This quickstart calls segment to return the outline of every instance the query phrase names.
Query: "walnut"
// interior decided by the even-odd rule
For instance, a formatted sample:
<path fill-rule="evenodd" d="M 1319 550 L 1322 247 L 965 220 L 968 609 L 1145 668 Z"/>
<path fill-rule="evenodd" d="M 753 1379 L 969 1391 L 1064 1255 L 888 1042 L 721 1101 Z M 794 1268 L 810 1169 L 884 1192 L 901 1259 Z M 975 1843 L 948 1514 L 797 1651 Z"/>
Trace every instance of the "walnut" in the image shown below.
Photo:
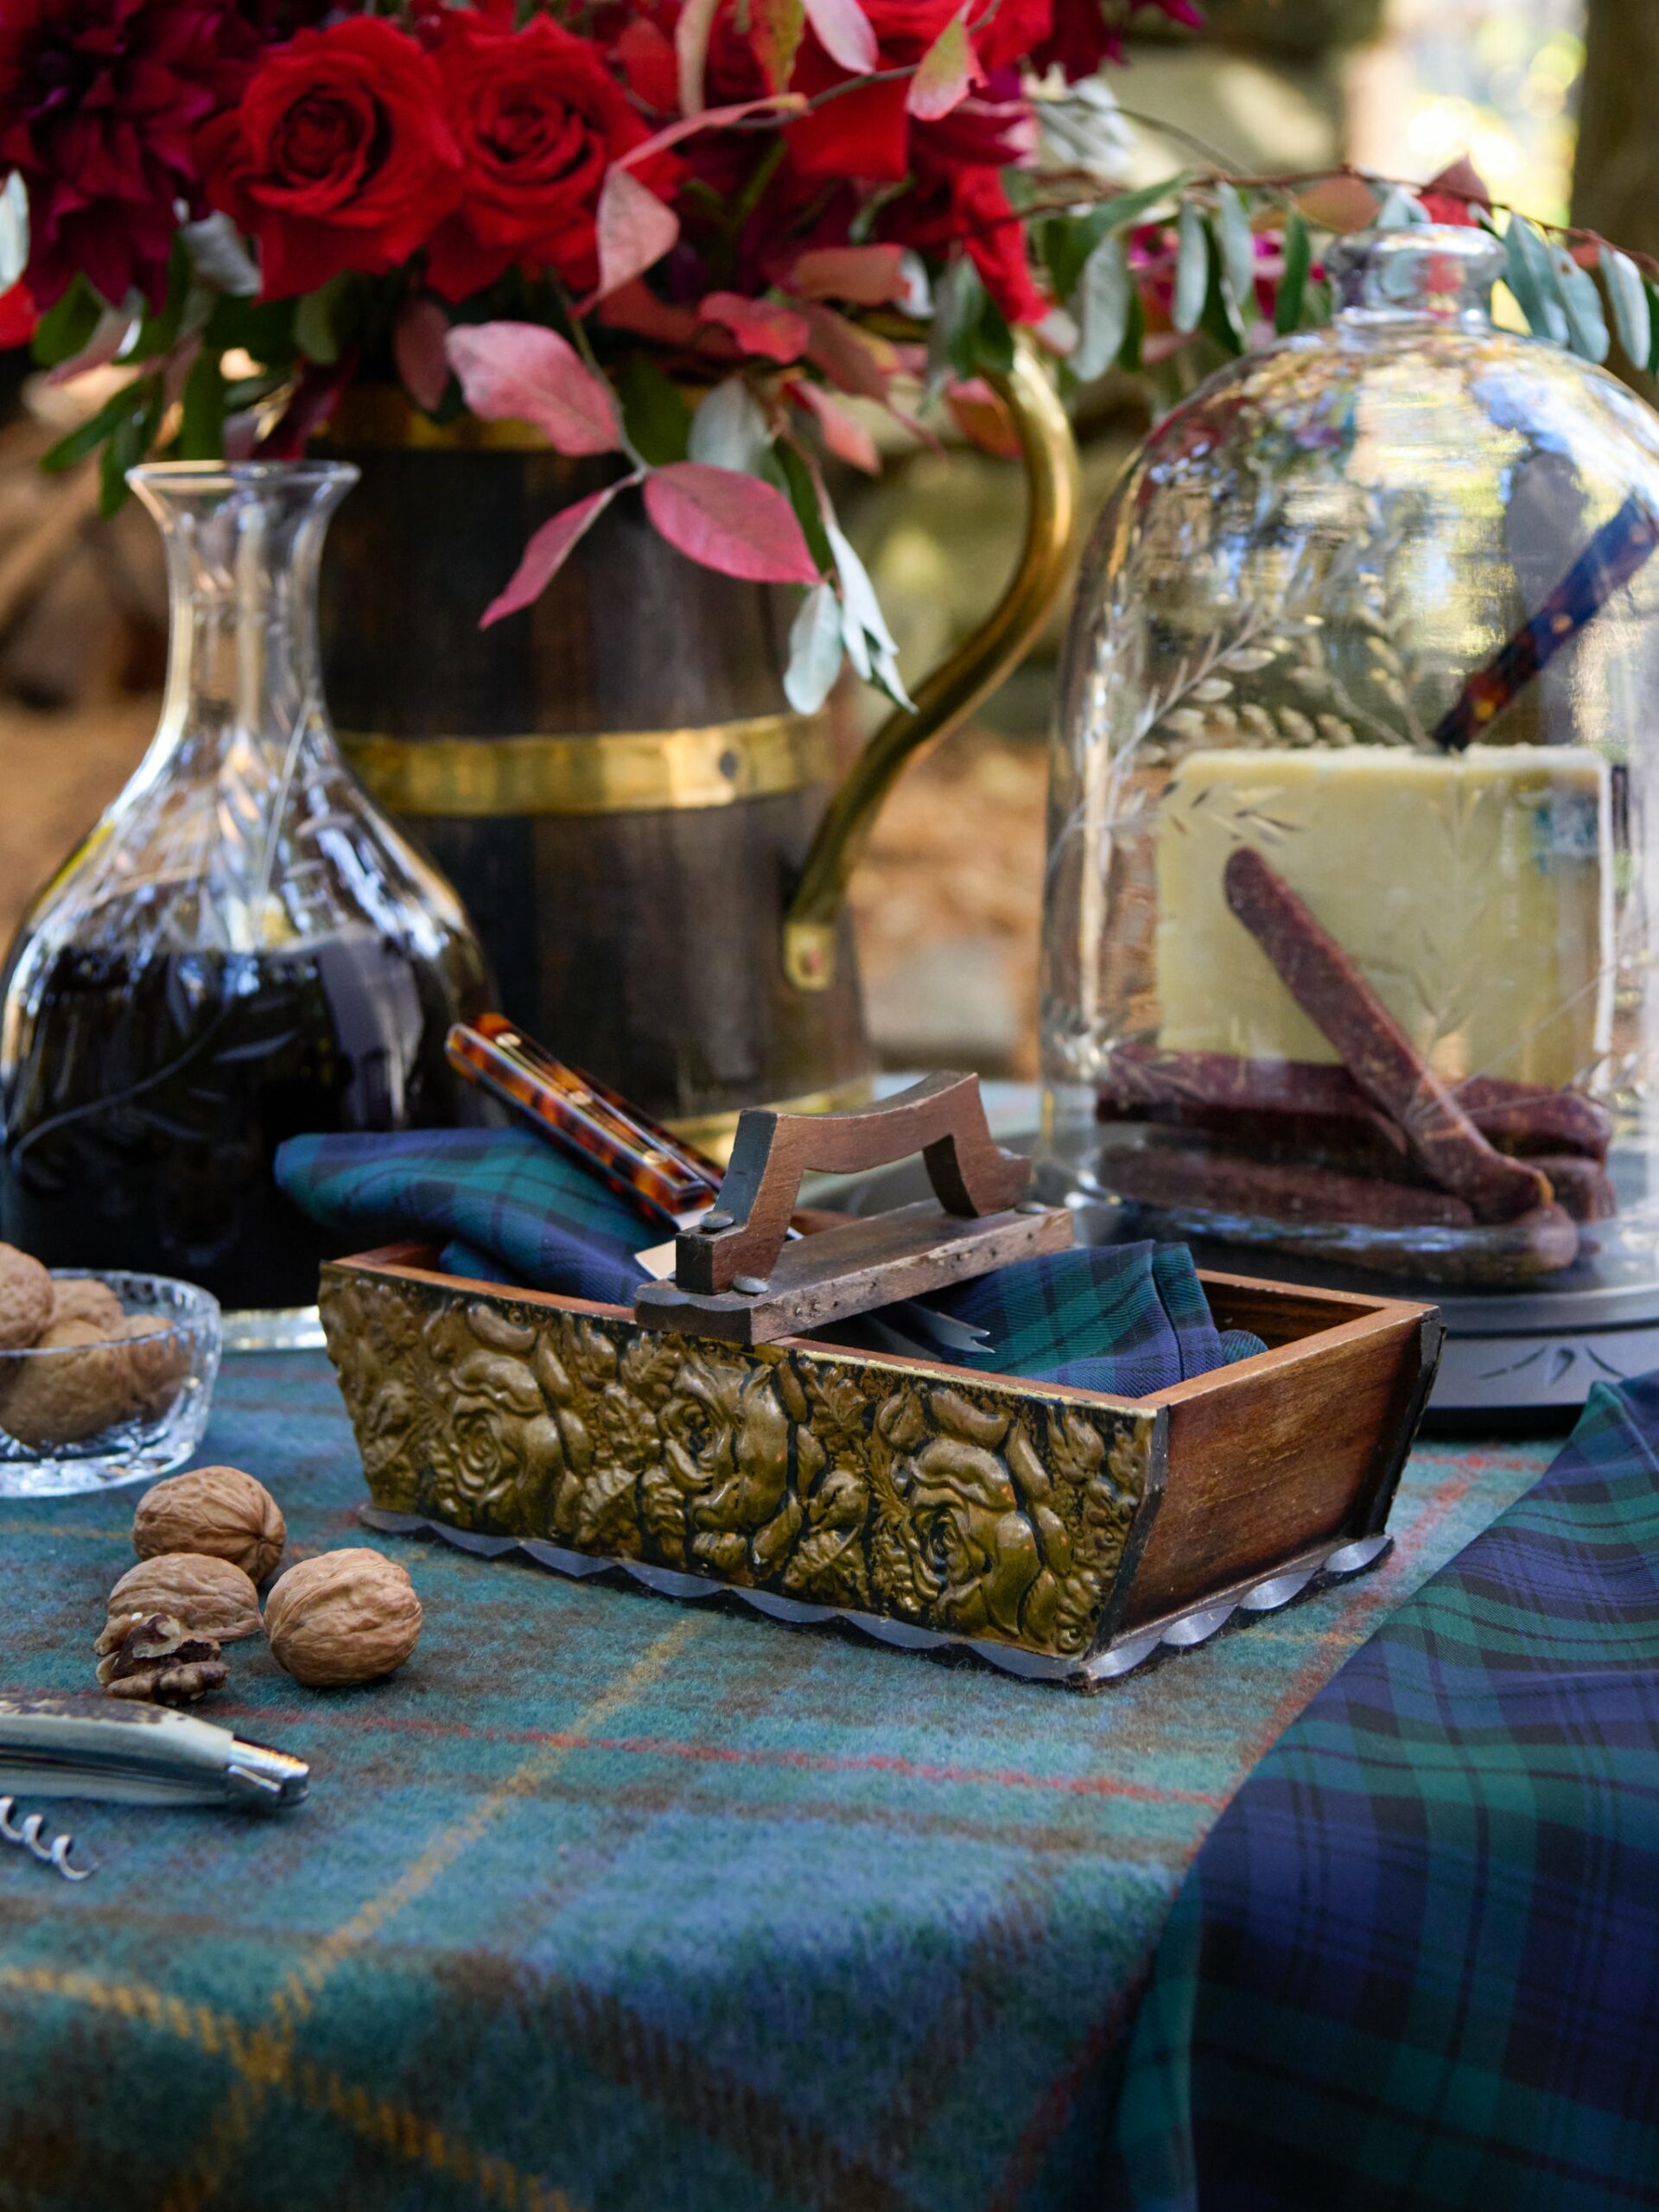
<path fill-rule="evenodd" d="M 225 1643 L 257 1633 L 262 1625 L 257 1592 L 249 1576 L 234 1562 L 210 1554 L 175 1552 L 142 1560 L 118 1580 L 107 1601 L 111 1618 L 159 1613 L 176 1618 L 188 1629 Z"/>
<path fill-rule="evenodd" d="M 73 1320 L 49 1325 L 29 1351 L 0 1363 L 0 1424 L 19 1442 L 34 1450 L 86 1440 L 127 1417 L 131 1389 L 130 1367 L 124 1350 L 105 1340 L 104 1332 L 90 1322 Z"/>
<path fill-rule="evenodd" d="M 53 1287 L 50 1274 L 37 1260 L 8 1244 L 0 1243 L 0 1350 L 13 1351 L 32 1345 L 48 1324 L 53 1313 Z"/>
<path fill-rule="evenodd" d="M 204 1553 L 233 1561 L 256 1583 L 264 1582 L 279 1562 L 286 1540 L 286 1522 L 275 1500 L 258 1481 L 238 1468 L 219 1465 L 195 1470 L 156 1484 L 138 1502 L 133 1522 L 133 1546 L 141 1559 L 175 1552 Z"/>
<path fill-rule="evenodd" d="M 54 1277 L 54 1302 L 49 1319 L 54 1325 L 70 1321 L 82 1321 L 96 1325 L 104 1339 L 111 1338 L 120 1333 L 125 1316 L 119 1297 L 105 1282 L 96 1277 Z"/>
<path fill-rule="evenodd" d="M 391 1673 L 411 1656 L 420 1635 L 423 1617 L 421 1605 L 404 1568 L 371 1548 L 353 1547 L 302 1561 L 284 1573 L 268 1596 L 265 1624 L 272 1654 L 287 1673 L 309 1687 L 333 1687 L 365 1681 Z"/>
<path fill-rule="evenodd" d="M 111 1697 L 177 1705 L 192 1702 L 224 1684 L 229 1675 L 216 1640 L 186 1629 L 177 1618 L 160 1613 L 136 1614 L 110 1620 L 94 1649 L 100 1656 L 96 1676 Z"/>
<path fill-rule="evenodd" d="M 190 1369 L 190 1349 L 184 1334 L 161 1315 L 143 1314 L 123 1318 L 114 1333 L 126 1341 L 130 1382 L 129 1403 L 130 1414 L 145 1421 L 159 1421 L 172 1408 Z"/>

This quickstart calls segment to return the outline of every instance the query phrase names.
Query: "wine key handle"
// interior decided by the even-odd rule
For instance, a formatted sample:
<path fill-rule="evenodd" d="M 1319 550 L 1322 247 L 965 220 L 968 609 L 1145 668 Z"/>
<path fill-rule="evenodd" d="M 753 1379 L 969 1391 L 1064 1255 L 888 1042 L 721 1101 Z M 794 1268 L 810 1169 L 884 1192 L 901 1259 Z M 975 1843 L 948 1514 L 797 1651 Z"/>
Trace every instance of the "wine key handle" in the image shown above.
<path fill-rule="evenodd" d="M 997 1147 L 989 1131 L 976 1075 L 941 1071 L 874 1107 L 814 1116 L 749 1109 L 740 1118 L 733 1154 L 714 1209 L 698 1230 L 681 1234 L 676 1243 L 677 1283 L 684 1289 L 718 1294 L 733 1288 L 739 1277 L 766 1278 L 781 1254 L 804 1173 L 855 1174 L 895 1163 L 920 1152 L 935 1195 L 947 1213 L 967 1217 L 998 1213 L 1020 1203 L 1030 1185 L 1031 1162 Z"/>

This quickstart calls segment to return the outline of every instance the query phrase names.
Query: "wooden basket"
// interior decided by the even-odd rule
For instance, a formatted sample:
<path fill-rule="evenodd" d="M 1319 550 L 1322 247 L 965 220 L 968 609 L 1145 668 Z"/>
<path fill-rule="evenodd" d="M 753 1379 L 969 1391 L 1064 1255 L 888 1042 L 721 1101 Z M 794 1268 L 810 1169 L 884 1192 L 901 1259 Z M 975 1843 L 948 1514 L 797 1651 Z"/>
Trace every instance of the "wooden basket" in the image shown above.
<path fill-rule="evenodd" d="M 891 1644 L 964 1647 L 1000 1668 L 1033 1678 L 1096 1684 L 1126 1672 L 1158 1648 L 1198 1643 L 1229 1618 L 1282 1605 L 1321 1573 L 1356 1573 L 1382 1555 L 1390 1504 L 1433 1376 L 1444 1332 L 1433 1306 L 1208 1274 L 1201 1277 L 1218 1327 L 1254 1331 L 1266 1352 L 1137 1401 L 788 1337 L 752 1346 L 648 1328 L 623 1309 L 440 1274 L 433 1249 L 407 1243 L 327 1265 L 321 1315 L 372 1493 L 365 1518 L 381 1530 L 429 1529 L 472 1551 L 523 1549 L 543 1565 L 580 1575 L 619 1567 L 651 1588 L 681 1598 L 725 1591 L 786 1622 L 843 1621 Z"/>

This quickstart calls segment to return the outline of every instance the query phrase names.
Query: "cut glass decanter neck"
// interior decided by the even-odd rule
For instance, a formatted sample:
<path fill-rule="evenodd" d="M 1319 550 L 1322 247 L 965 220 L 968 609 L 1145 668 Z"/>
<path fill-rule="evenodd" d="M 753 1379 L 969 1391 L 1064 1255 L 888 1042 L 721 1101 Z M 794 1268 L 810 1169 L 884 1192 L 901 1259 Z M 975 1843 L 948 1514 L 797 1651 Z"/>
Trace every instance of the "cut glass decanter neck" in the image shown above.
<path fill-rule="evenodd" d="M 1336 283 L 1343 317 L 1368 321 L 1401 318 L 1490 326 L 1491 288 L 1505 264 L 1503 242 L 1479 229 L 1450 225 L 1429 225 L 1363 233 L 1338 241 L 1331 250 L 1327 262 Z"/>

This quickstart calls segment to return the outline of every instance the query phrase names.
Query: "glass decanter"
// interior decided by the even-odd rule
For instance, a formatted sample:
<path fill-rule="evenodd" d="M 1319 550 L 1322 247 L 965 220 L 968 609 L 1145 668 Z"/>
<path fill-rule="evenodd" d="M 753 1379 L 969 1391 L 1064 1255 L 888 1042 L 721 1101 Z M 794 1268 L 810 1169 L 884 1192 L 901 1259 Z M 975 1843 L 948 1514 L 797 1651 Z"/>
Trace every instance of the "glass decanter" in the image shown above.
<path fill-rule="evenodd" d="M 157 734 L 128 785 L 27 914 L 8 961 L 0 1039 L 6 1238 L 55 1266 L 146 1268 L 196 1281 L 245 1319 L 227 1321 L 227 1343 L 294 1341 L 296 1313 L 315 1303 L 319 1258 L 340 1248 L 279 1193 L 271 1177 L 275 1148 L 294 1134 L 445 1125 L 475 1111 L 444 1059 L 447 1029 L 488 1003 L 486 966 L 454 893 L 370 802 L 338 756 L 317 673 L 316 601 L 320 550 L 330 514 L 358 475 L 349 465 L 303 463 L 143 466 L 130 480 L 165 537 L 171 608 L 170 665 Z"/>
<path fill-rule="evenodd" d="M 1659 1208 L 1653 1171 L 1659 1017 L 1655 950 L 1659 766 L 1653 711 L 1659 663 L 1659 419 L 1608 372 L 1494 327 L 1488 305 L 1504 248 L 1479 230 L 1431 226 L 1347 241 L 1332 257 L 1342 302 L 1331 327 L 1278 342 L 1215 376 L 1156 429 L 1127 469 L 1091 539 L 1070 635 L 1052 757 L 1044 981 L 1045 1149 L 1050 1173 L 1117 1211 L 1118 1226 L 1208 1240 L 1220 1265 L 1271 1250 L 1283 1270 L 1508 1290 L 1659 1285 Z"/>

